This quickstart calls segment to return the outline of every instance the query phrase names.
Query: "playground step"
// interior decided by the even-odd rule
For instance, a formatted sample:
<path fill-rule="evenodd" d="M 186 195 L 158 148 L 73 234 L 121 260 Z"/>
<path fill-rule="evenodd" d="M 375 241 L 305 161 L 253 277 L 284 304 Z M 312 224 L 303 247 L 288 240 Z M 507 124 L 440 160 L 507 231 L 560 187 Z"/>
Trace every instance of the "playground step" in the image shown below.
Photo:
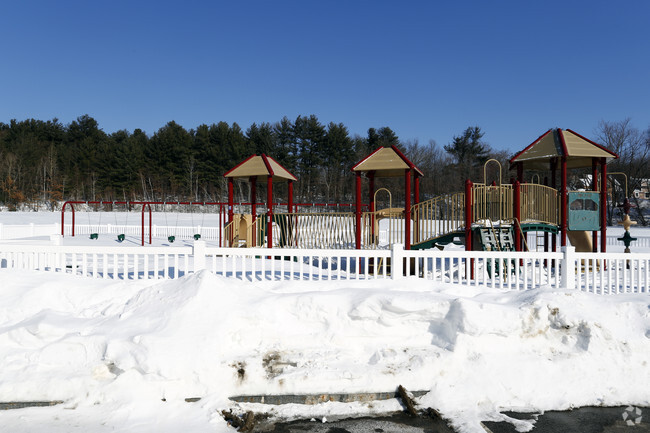
<path fill-rule="evenodd" d="M 501 226 L 499 227 L 482 227 L 478 228 L 482 249 L 485 251 L 514 251 L 515 249 L 514 234 L 512 226 Z"/>

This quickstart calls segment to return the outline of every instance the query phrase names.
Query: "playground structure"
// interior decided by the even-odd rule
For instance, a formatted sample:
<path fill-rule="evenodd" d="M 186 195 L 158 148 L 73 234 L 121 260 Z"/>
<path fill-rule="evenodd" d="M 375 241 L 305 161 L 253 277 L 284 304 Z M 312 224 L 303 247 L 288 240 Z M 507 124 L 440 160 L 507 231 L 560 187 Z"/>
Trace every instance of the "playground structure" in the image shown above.
<path fill-rule="evenodd" d="M 516 170 L 517 178 L 506 184 L 502 183 L 501 165 L 492 160 L 485 164 L 498 164 L 500 181 L 488 184 L 485 171 L 483 183 L 466 182 L 464 191 L 420 201 L 419 181 L 424 174 L 394 146 L 379 148 L 352 167 L 356 180 L 356 203 L 351 211 L 317 212 L 312 208 L 309 212 L 293 203 L 293 183 L 298 179 L 270 156 L 254 154 L 223 175 L 228 181 L 228 203 L 182 202 L 177 205 L 219 207 L 220 246 L 231 247 L 362 249 L 382 249 L 403 243 L 405 250 L 416 249 L 441 248 L 450 243 L 464 245 L 466 250 L 502 250 L 523 251 L 529 249 L 525 241 L 528 233 L 534 232 L 546 251 L 556 251 L 557 233 L 562 247 L 570 240 L 579 251 L 606 251 L 606 196 L 607 162 L 618 157 L 614 153 L 571 130 L 550 129 L 510 160 L 510 169 Z M 568 191 L 567 169 L 592 168 L 592 191 Z M 374 180 L 381 177 L 404 178 L 404 207 L 394 206 L 391 192 L 384 188 L 376 189 Z M 233 183 L 236 178 L 250 182 L 250 213 L 236 213 L 233 198 Z M 149 243 L 151 243 L 151 205 L 168 205 L 164 202 L 82 202 L 90 205 L 110 203 L 132 207 L 141 205 L 142 245 L 145 243 L 145 213 L 149 210 Z M 287 212 L 275 212 L 273 200 L 273 183 L 288 182 Z M 267 200 L 265 204 L 257 203 L 257 182 L 266 182 Z M 524 183 L 524 170 L 535 170 L 536 183 Z M 388 196 L 389 208 L 376 209 L 378 195 Z M 364 176 L 369 182 L 367 204 L 362 202 L 362 184 Z M 62 227 L 67 204 L 72 210 L 74 236 L 74 204 L 79 202 L 66 202 L 62 211 Z M 542 185 L 539 181 L 541 171 L 551 172 Z M 257 214 L 260 207 L 266 207 L 266 212 Z"/>

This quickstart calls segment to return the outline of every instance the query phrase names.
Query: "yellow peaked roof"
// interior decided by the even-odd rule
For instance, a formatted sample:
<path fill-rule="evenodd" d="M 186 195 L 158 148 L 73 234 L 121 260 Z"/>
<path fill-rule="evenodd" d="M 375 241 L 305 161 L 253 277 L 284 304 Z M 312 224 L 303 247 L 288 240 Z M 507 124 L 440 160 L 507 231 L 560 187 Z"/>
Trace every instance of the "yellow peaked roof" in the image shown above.
<path fill-rule="evenodd" d="M 271 176 L 273 181 L 289 180 L 294 181 L 298 179 L 271 157 L 263 155 L 254 155 L 248 158 L 223 175 L 227 178 L 249 178 L 256 175 L 260 181 Z"/>
<path fill-rule="evenodd" d="M 560 166 L 560 157 L 567 156 L 567 168 L 576 168 L 591 167 L 593 158 L 604 158 L 608 161 L 619 157 L 615 153 L 569 129 L 563 130 L 558 128 L 549 130 L 510 160 L 511 165 L 522 164 L 525 169 L 544 170 L 551 169 L 551 158 L 556 158 L 556 169 Z"/>
<path fill-rule="evenodd" d="M 395 147 L 396 146 L 384 147 L 379 148 L 351 168 L 353 172 L 375 172 L 378 177 L 391 177 L 404 176 L 405 170 L 412 168 L 421 176 L 424 174 Z"/>

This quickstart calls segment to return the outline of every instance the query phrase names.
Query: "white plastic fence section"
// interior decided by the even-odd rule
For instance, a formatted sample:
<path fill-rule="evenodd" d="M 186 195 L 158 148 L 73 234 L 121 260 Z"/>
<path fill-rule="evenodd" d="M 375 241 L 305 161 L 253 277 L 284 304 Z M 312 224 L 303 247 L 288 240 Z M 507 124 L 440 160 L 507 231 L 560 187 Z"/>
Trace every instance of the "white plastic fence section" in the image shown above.
<path fill-rule="evenodd" d="M 643 255 L 620 253 L 594 254 L 585 253 L 573 253 L 568 256 L 569 263 L 573 263 L 575 270 L 575 286 L 585 291 L 599 294 L 632 293 L 648 292 L 650 288 L 650 259 L 648 254 Z"/>
<path fill-rule="evenodd" d="M 34 223 L 22 225 L 6 225 L 0 223 L 0 240 L 6 240 L 27 238 L 34 237 L 49 236 L 55 234 L 60 233 L 60 224 L 34 224 Z"/>
<path fill-rule="evenodd" d="M 248 281 L 325 281 L 386 279 L 397 280 L 413 278 L 427 279 L 437 284 L 454 284 L 512 290 L 524 290 L 540 288 L 575 289 L 598 294 L 648 293 L 650 284 L 650 254 L 601 253 L 576 253 L 574 247 L 566 247 L 559 253 L 522 252 L 442 251 L 436 249 L 420 251 L 405 251 L 401 245 L 395 245 L 389 250 L 281 249 L 253 248 L 208 248 L 205 241 L 195 241 L 193 247 L 146 247 L 122 246 L 118 247 L 0 244 L 0 268 L 63 272 L 81 276 L 109 279 L 142 279 L 175 278 L 206 269 L 218 275 Z"/>
<path fill-rule="evenodd" d="M 0 268 L 62 272 L 87 277 L 109 279 L 156 279 L 179 278 L 193 271 L 192 264 L 190 259 L 193 252 L 193 247 L 180 247 L 176 248 L 156 247 L 149 248 L 135 247 L 93 247 L 63 246 L 3 245 L 0 249 Z"/>
<path fill-rule="evenodd" d="M 420 251 L 402 251 L 399 255 L 409 259 L 402 260 L 404 268 L 403 274 L 407 276 L 417 276 L 441 283 L 458 284 L 516 290 L 523 290 L 543 287 L 558 288 L 562 286 L 560 271 L 565 253 L 494 252 L 480 251 L 447 251 L 431 250 L 430 254 L 422 255 Z"/>
<path fill-rule="evenodd" d="M 393 278 L 389 265 L 391 254 L 391 250 L 351 250 L 329 249 L 291 249 L 287 248 L 277 249 L 255 248 L 206 248 L 207 259 L 206 268 L 218 275 L 250 281 L 285 281 L 302 280 L 311 281 L 352 280 L 385 278 Z"/>

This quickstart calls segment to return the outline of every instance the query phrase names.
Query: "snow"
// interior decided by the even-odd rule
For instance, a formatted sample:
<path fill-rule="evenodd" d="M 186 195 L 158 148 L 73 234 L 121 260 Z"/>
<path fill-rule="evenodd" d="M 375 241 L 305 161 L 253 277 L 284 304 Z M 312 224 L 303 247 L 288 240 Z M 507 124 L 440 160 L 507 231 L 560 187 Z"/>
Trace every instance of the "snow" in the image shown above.
<path fill-rule="evenodd" d="M 395 400 L 367 403 L 329 403 L 311 406 L 291 404 L 275 406 L 229 401 L 235 395 L 391 392 L 400 384 L 407 389 L 429 391 L 417 400 L 422 407 L 435 407 L 460 432 L 482 432 L 479 420 L 504 420 L 503 410 L 559 410 L 588 405 L 650 407 L 650 381 L 647 374 L 650 357 L 650 299 L 646 293 L 603 296 L 564 290 L 506 291 L 409 280 L 252 283 L 226 279 L 205 271 L 173 281 L 117 281 L 86 279 L 70 275 L 4 270 L 0 272 L 0 401 L 64 401 L 58 406 L 0 411 L 2 430 L 17 432 L 218 432 L 233 431 L 222 418 L 221 411 L 264 410 L 279 418 L 331 419 L 340 416 L 383 414 L 402 409 Z M 511 421 L 523 432 L 535 421 Z M 188 403 L 184 399 L 198 397 L 199 402 Z M 643 231 L 632 228 L 633 237 Z"/>

